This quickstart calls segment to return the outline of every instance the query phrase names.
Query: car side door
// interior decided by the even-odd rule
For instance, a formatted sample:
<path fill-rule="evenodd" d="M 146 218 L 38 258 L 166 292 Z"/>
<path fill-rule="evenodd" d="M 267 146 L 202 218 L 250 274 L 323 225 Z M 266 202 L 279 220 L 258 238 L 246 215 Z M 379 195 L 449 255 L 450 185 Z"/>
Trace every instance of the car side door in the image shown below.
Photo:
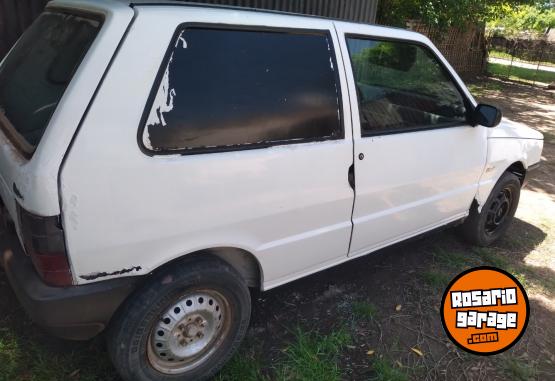
<path fill-rule="evenodd" d="M 468 115 L 475 105 L 470 95 L 465 93 L 463 84 L 449 68 L 439 53 L 424 37 L 406 31 L 392 32 L 400 36 L 384 36 L 389 30 L 377 27 L 337 23 L 348 78 L 352 112 L 355 161 L 356 195 L 353 213 L 353 232 L 350 250 L 350 256 L 362 255 L 466 216 L 478 189 L 478 182 L 486 161 L 487 144 L 485 127 L 469 125 Z"/>

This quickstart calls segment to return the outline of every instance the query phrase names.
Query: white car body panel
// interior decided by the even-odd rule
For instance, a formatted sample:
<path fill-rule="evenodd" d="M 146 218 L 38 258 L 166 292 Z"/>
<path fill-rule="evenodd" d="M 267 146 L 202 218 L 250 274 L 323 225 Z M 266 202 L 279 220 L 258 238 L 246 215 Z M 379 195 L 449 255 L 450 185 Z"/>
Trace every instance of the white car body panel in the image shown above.
<path fill-rule="evenodd" d="M 543 135 L 539 132 L 521 123 L 518 123 L 504 118 L 501 123 L 496 128 L 488 129 L 488 151 L 487 164 L 483 174 L 480 180 L 480 185 L 476 200 L 480 207 L 485 203 L 491 191 L 498 180 L 508 167 L 515 163 L 521 163 L 524 169 L 528 169 L 531 165 L 535 165 L 540 163 L 543 146 Z"/>
<path fill-rule="evenodd" d="M 62 99 L 31 161 L 23 159 L 0 130 L 0 194 L 15 221 L 16 204 L 12 189 L 14 181 L 25 198 L 19 204 L 32 213 L 44 216 L 61 215 L 75 284 L 84 284 L 117 277 L 144 275 L 184 255 L 212 248 L 236 248 L 252 254 L 260 266 L 261 289 L 269 289 L 465 217 L 474 199 L 483 204 L 501 173 L 517 161 L 526 168 L 539 162 L 542 146 L 541 133 L 505 121 L 497 128 L 461 126 L 361 138 L 356 91 L 344 34 L 348 33 L 418 42 L 429 47 L 441 60 L 472 105 L 477 104 L 460 78 L 426 36 L 404 30 L 274 13 L 177 5 L 136 5 L 133 9 L 125 1 L 55 0 L 48 6 L 101 12 L 107 20 Z M 168 47 L 178 26 L 186 22 L 326 30 L 330 31 L 338 64 L 345 138 L 340 140 L 293 144 L 260 149 L 190 155 L 149 156 L 140 149 L 138 133 L 145 106 Z M 348 169 L 355 163 L 356 192 L 348 185 Z"/>
<path fill-rule="evenodd" d="M 109 1 L 58 1 L 49 4 L 47 9 L 78 9 L 102 15 L 104 19 L 102 30 L 84 58 L 72 81 L 66 90 L 46 129 L 41 142 L 30 160 L 25 159 L 8 141 L 4 133 L 0 129 L 0 190 L 2 199 L 6 201 L 7 208 L 12 218 L 17 222 L 17 215 L 13 187 L 15 183 L 23 198 L 18 201 L 25 209 L 38 215 L 47 216 L 60 214 L 60 205 L 58 183 L 58 174 L 68 147 L 101 79 L 104 74 L 115 51 L 133 17 L 133 11 L 127 6 Z"/>
<path fill-rule="evenodd" d="M 441 128 L 367 137 L 362 137 L 354 77 L 351 68 L 346 40 L 342 36 L 355 35 L 395 38 L 431 46 L 430 42 L 421 35 L 394 30 L 384 34 L 383 28 L 347 23 L 337 23 L 347 73 L 352 106 L 356 183 L 356 199 L 353 214 L 354 227 L 350 256 L 362 255 L 393 243 L 466 216 L 476 193 L 487 154 L 486 127 L 462 125 L 457 127 Z M 449 67 L 444 58 L 436 51 L 437 56 Z M 453 77 L 460 81 L 455 72 L 451 69 Z M 358 159 L 362 153 L 364 160 Z M 458 86 L 465 88 L 462 82 Z"/>
<path fill-rule="evenodd" d="M 282 283 L 296 272 L 302 274 L 326 263 L 346 257 L 351 229 L 351 212 L 354 195 L 347 181 L 347 171 L 352 162 L 352 142 L 350 120 L 346 120 L 344 140 L 277 146 L 271 148 L 195 155 L 147 156 L 139 148 L 137 134 L 146 100 L 168 46 L 177 27 L 184 22 L 253 25 L 306 29 L 332 29 L 334 23 L 326 20 L 284 17 L 270 14 L 184 7 L 136 7 L 137 16 L 126 41 L 115 60 L 71 150 L 62 174 L 64 213 L 68 250 L 74 256 L 73 269 L 79 283 L 86 283 L 98 272 L 111 273 L 140 266 L 132 275 L 146 274 L 167 262 L 191 252 L 216 247 L 236 247 L 254 254 L 263 270 L 265 287 Z M 343 113 L 349 115 L 348 97 L 344 96 Z M 339 73 L 345 84 L 342 69 Z M 121 98 L 114 102 L 116 94 Z"/>

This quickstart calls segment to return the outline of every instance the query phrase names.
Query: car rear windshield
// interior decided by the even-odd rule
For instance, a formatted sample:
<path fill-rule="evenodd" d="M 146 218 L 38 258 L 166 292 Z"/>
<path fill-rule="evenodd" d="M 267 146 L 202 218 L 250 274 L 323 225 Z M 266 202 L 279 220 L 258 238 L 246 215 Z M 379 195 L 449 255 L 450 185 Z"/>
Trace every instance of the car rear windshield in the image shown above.
<path fill-rule="evenodd" d="M 24 34 L 0 66 L 0 125 L 17 147 L 30 157 L 41 138 L 57 106 L 81 61 L 97 35 L 101 25 L 101 20 L 93 18 L 54 12 L 44 12 Z"/>

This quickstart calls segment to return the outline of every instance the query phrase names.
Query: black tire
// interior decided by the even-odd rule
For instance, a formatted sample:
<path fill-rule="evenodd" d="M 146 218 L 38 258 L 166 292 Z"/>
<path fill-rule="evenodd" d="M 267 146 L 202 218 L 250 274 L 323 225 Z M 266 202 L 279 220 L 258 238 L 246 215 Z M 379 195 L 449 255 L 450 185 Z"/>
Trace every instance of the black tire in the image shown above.
<path fill-rule="evenodd" d="M 477 205 L 473 204 L 469 216 L 462 225 L 460 229 L 463 237 L 472 244 L 480 246 L 489 246 L 495 242 L 504 235 L 511 224 L 519 202 L 521 183 L 517 176 L 509 172 L 505 172 L 494 187 L 480 213 L 478 210 Z"/>
<path fill-rule="evenodd" d="M 108 352 L 118 372 L 125 381 L 172 381 L 205 380 L 214 376 L 232 356 L 239 346 L 248 328 L 251 310 L 251 299 L 247 285 L 240 275 L 228 264 L 216 258 L 206 256 L 173 263 L 160 272 L 154 275 L 152 279 L 126 301 L 111 323 L 107 335 Z M 208 289 L 226 299 L 226 310 L 230 319 L 225 319 L 226 335 L 217 340 L 217 345 L 206 345 L 213 348 L 213 353 L 206 349 L 206 358 L 194 368 L 178 374 L 171 374 L 157 370 L 153 365 L 153 345 L 154 330 L 165 320 L 162 315 L 167 313 L 167 309 L 178 303 L 183 302 L 183 295 L 190 295 L 195 292 L 203 292 Z M 167 333 L 168 337 L 175 337 L 172 331 Z M 185 322 L 179 325 L 183 331 Z M 211 307 L 214 302 L 210 299 Z"/>

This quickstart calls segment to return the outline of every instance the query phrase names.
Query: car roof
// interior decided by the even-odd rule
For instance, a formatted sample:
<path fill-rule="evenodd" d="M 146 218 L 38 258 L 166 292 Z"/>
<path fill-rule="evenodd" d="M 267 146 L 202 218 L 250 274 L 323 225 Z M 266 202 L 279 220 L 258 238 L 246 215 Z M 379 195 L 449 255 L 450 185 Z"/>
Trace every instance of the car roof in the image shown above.
<path fill-rule="evenodd" d="M 188 1 L 186 0 L 54 0 L 48 3 L 48 6 L 55 6 L 59 4 L 74 6 L 78 7 L 85 4 L 109 6 L 109 4 L 130 7 L 173 6 L 222 10 L 231 10 L 245 12 L 253 12 L 271 15 L 277 15 L 316 19 L 338 22 L 349 24 L 365 26 L 371 26 L 375 28 L 379 28 L 382 32 L 391 31 L 402 32 L 407 39 L 421 41 L 424 36 L 419 33 L 403 28 L 394 27 L 381 25 L 373 23 L 368 23 L 353 21 L 346 19 L 334 18 L 316 15 L 298 13 L 267 9 L 219 4 Z"/>
<path fill-rule="evenodd" d="M 131 6 L 152 6 L 161 5 L 180 6 L 199 7 L 221 9 L 225 9 L 257 12 L 273 14 L 286 15 L 300 17 L 314 18 L 327 20 L 338 21 L 356 24 L 371 25 L 378 25 L 374 23 L 367 23 L 345 19 L 329 17 L 317 15 L 284 11 L 262 8 L 242 6 L 197 2 L 182 0 L 115 0 L 121 2 L 122 2 Z M 388 28 L 392 29 L 409 31 L 405 28 L 401 28 L 380 25 L 378 26 Z"/>

